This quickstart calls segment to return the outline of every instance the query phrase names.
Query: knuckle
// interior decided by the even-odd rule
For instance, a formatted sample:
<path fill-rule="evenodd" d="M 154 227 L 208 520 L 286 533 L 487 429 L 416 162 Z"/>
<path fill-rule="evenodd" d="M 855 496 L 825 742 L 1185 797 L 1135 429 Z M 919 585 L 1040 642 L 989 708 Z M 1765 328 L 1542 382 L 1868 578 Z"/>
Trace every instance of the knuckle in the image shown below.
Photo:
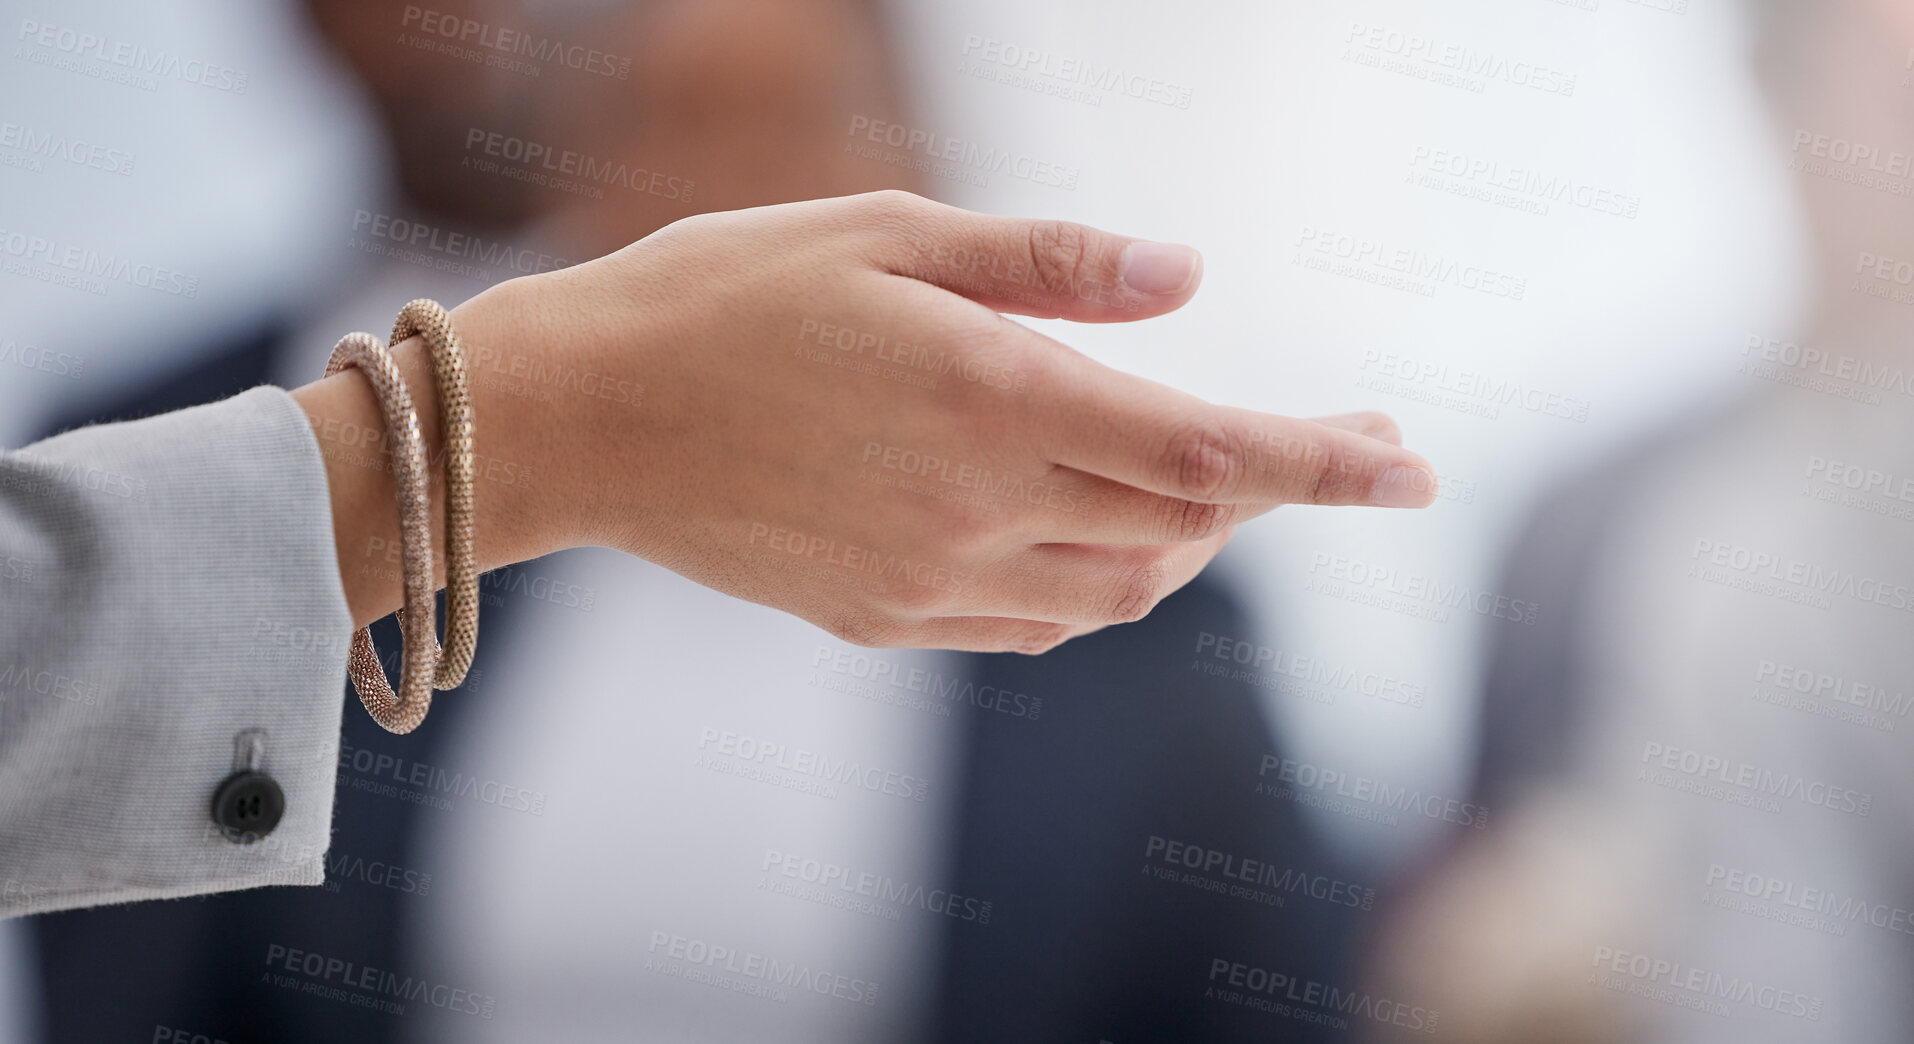
<path fill-rule="evenodd" d="M 927 207 L 928 199 L 903 189 L 887 188 L 864 193 L 854 198 L 856 204 L 870 215 L 881 218 L 903 219 L 922 214 Z"/>
<path fill-rule="evenodd" d="M 1358 415 L 1359 419 L 1357 431 L 1368 437 L 1396 443 L 1400 442 L 1402 433 L 1399 425 L 1390 415 L 1377 411 L 1364 411 Z"/>
<path fill-rule="evenodd" d="M 1165 455 L 1165 470 L 1170 481 L 1190 500 L 1213 500 L 1229 495 L 1241 480 L 1244 467 L 1243 450 L 1221 425 L 1210 423 L 1196 423 L 1185 426 L 1171 437 Z"/>
<path fill-rule="evenodd" d="M 870 244 L 903 241 L 922 243 L 934 240 L 935 204 L 925 198 L 901 189 L 883 189 L 848 197 L 847 208 L 840 212 L 841 220 L 832 224 L 833 231 Z"/>
<path fill-rule="evenodd" d="M 1353 453 L 1338 440 L 1328 440 L 1320 452 L 1312 458 L 1306 478 L 1308 485 L 1308 502 L 1318 504 L 1341 504 L 1365 499 L 1368 489 L 1362 478 L 1366 470 L 1362 456 Z"/>
<path fill-rule="evenodd" d="M 893 609 L 905 614 L 921 615 L 934 613 L 948 605 L 951 601 L 949 593 L 932 584 L 916 582 L 906 578 L 887 595 L 885 602 Z"/>
<path fill-rule="evenodd" d="M 1034 222 L 1029 227 L 1028 246 L 1032 268 L 1042 286 L 1054 292 L 1073 293 L 1093 255 L 1093 235 L 1087 227 L 1071 222 L 1046 220 Z"/>
<path fill-rule="evenodd" d="M 1006 528 L 1004 521 L 991 512 L 964 504 L 953 504 L 942 521 L 942 538 L 946 548 L 960 555 L 967 555 L 989 550 L 998 543 Z"/>
<path fill-rule="evenodd" d="M 899 632 L 898 627 L 880 617 L 866 613 L 845 612 L 833 617 L 825 623 L 825 629 L 835 637 L 850 644 L 871 648 L 889 646 Z"/>
<path fill-rule="evenodd" d="M 1222 530 L 1233 519 L 1234 509 L 1232 505 L 1169 498 L 1166 509 L 1168 519 L 1162 530 L 1169 542 L 1191 542 L 1203 540 Z"/>
<path fill-rule="evenodd" d="M 1153 562 L 1133 570 L 1117 584 L 1108 614 L 1110 622 L 1127 623 L 1143 619 L 1161 599 L 1168 578 L 1161 563 Z"/>
<path fill-rule="evenodd" d="M 696 239 L 704 237 L 713 231 L 721 219 L 713 212 L 699 212 L 675 219 L 648 236 L 625 247 L 623 252 L 629 253 L 638 250 L 639 244 L 647 242 L 656 243 L 689 237 Z"/>

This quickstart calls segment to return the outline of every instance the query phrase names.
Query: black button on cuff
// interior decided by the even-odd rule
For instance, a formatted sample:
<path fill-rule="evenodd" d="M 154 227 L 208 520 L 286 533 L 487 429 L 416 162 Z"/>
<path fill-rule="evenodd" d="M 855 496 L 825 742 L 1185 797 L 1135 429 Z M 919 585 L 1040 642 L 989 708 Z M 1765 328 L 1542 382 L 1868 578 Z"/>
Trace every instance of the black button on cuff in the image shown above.
<path fill-rule="evenodd" d="M 271 776 L 259 771 L 243 771 L 235 773 L 222 782 L 214 794 L 212 805 L 212 817 L 228 840 L 242 844 L 249 844 L 271 833 L 282 817 L 285 805 L 284 792 Z"/>

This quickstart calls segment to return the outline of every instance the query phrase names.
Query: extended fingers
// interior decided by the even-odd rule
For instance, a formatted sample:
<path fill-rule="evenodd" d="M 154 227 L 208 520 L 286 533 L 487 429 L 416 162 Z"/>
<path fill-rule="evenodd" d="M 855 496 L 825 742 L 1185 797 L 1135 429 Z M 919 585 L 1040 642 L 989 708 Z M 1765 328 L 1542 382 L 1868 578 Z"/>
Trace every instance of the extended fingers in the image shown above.
<path fill-rule="evenodd" d="M 1436 478 L 1426 461 L 1387 439 L 1398 436 L 1393 424 L 1368 414 L 1344 415 L 1324 423 L 1215 405 L 1159 384 L 1109 368 L 1074 353 L 1057 357 L 1058 366 L 1073 372 L 1071 379 L 1054 381 L 1036 415 L 1045 421 L 1043 450 L 1051 461 L 1166 496 L 1209 503 L 1298 504 L 1424 507 L 1435 500 Z M 1351 428 L 1374 430 L 1383 437 L 1371 437 Z"/>

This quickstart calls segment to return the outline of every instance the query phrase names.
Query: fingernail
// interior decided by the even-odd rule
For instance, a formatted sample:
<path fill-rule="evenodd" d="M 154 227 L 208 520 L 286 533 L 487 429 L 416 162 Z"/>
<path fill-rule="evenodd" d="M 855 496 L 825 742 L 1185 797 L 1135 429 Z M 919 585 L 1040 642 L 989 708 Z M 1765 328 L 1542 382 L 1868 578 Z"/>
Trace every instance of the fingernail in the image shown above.
<path fill-rule="evenodd" d="M 1435 502 L 1438 485 L 1435 475 L 1423 468 L 1398 465 L 1388 468 L 1378 479 L 1370 492 L 1369 503 L 1374 506 L 1396 508 L 1422 508 Z"/>
<path fill-rule="evenodd" d="M 1136 241 L 1125 247 L 1119 259 L 1119 276 L 1127 286 L 1140 292 L 1154 294 L 1172 294 L 1181 292 L 1189 286 L 1196 272 L 1199 256 L 1195 249 L 1183 245 Z"/>

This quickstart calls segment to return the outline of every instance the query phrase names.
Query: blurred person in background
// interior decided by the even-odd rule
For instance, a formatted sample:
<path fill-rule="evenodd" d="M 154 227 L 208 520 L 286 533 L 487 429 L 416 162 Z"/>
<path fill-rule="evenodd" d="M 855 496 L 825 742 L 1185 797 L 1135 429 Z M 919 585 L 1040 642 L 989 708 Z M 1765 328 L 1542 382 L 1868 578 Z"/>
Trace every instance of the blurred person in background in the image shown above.
<path fill-rule="evenodd" d="M 1425 868 L 1409 899 L 1395 905 L 1369 964 L 1377 987 L 1415 991 L 1443 1010 L 1442 1033 L 1473 1041 L 1906 1041 L 1914 1015 L 1906 983 L 1914 972 L 1914 727 L 1914 647 L 1908 640 L 1914 597 L 1914 355 L 1914 7 L 1900 0 L 1842 0 L 1818 5 L 1759 0 L 1748 4 L 1760 78 L 1809 227 L 1801 258 L 1810 303 L 1800 330 L 1738 330 L 1743 395 L 1560 489 L 1542 507 L 1508 561 L 1505 591 L 1554 608 L 1533 634 L 1495 644 L 1482 712 L 1476 800 L 1503 811 L 1495 828 Z"/>

